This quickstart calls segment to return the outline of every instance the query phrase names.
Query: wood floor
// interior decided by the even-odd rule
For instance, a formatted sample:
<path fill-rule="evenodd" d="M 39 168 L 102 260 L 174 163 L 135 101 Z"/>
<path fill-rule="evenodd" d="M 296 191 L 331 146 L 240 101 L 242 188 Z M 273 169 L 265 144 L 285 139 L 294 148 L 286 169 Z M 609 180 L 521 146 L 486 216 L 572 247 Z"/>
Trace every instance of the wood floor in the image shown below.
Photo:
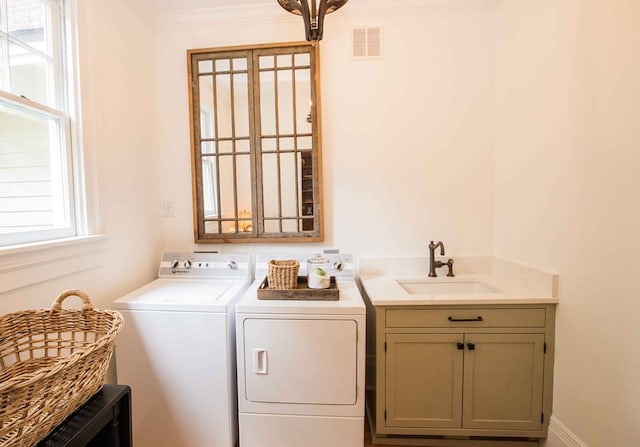
<path fill-rule="evenodd" d="M 373 444 L 371 438 L 371 433 L 367 418 L 365 416 L 365 424 L 364 443 L 364 447 L 372 447 L 374 446 L 379 447 L 383 447 L 386 445 L 382 444 Z"/>
<path fill-rule="evenodd" d="M 369 426 L 366 417 L 365 419 L 365 431 L 363 435 L 364 437 L 364 447 L 399 447 L 395 444 L 393 445 L 387 444 L 373 444 L 371 438 L 371 434 Z M 327 445 L 323 447 L 332 447 L 334 446 Z M 488 445 L 483 443 L 482 445 L 484 446 Z M 517 444 L 520 446 L 525 444 Z M 530 443 L 525 445 L 530 446 Z M 492 447 L 496 447 L 493 444 Z M 483 442 L 488 442 L 486 441 L 480 441 Z M 476 445 L 478 444 L 473 444 Z M 537 445 L 539 444 L 534 444 Z"/>
<path fill-rule="evenodd" d="M 364 443 L 364 447 L 371 447 L 375 444 L 372 444 L 371 438 L 371 434 L 368 423 L 365 423 Z M 378 445 L 377 443 L 376 446 Z"/>
<path fill-rule="evenodd" d="M 373 444 L 371 440 L 370 432 L 367 431 L 365 434 L 364 439 L 364 447 L 383 447 L 386 445 L 382 444 Z"/>

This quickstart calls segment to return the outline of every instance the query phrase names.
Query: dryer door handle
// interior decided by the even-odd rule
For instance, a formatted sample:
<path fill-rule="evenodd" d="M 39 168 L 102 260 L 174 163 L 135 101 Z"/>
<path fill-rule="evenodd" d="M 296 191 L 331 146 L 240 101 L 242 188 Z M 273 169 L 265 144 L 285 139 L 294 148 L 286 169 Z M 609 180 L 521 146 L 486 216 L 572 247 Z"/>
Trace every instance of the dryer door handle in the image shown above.
<path fill-rule="evenodd" d="M 253 348 L 253 372 L 256 374 L 266 375 L 268 372 L 268 361 L 267 350 L 263 348 Z"/>

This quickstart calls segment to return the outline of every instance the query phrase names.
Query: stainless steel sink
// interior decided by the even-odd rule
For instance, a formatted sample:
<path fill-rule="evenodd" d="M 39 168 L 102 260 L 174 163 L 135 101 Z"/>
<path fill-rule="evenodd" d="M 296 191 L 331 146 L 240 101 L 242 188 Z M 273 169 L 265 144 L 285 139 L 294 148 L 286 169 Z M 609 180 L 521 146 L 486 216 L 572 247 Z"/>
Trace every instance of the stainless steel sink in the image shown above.
<path fill-rule="evenodd" d="M 449 281 L 427 280 L 398 280 L 396 281 L 408 294 L 421 295 L 440 295 L 444 294 L 469 295 L 502 293 L 501 291 L 486 284 L 475 280 L 457 280 Z"/>

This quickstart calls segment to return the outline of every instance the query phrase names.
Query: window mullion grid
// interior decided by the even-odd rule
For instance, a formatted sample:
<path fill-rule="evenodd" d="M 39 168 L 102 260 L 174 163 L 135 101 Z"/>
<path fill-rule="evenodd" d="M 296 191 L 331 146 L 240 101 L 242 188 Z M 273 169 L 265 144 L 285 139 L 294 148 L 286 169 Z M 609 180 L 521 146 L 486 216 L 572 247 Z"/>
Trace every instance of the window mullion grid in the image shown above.
<path fill-rule="evenodd" d="M 252 220 L 254 224 L 254 233 L 257 237 L 261 237 L 265 230 L 264 209 L 264 189 L 262 172 L 263 160 L 262 142 L 264 137 L 262 127 L 262 108 L 260 76 L 260 53 L 256 51 L 250 51 L 248 58 L 248 74 L 247 81 L 249 85 L 249 117 L 250 155 L 252 191 Z"/>
<path fill-rule="evenodd" d="M 320 219 L 321 211 L 318 205 L 321 201 L 320 180 L 321 175 L 320 166 L 320 160 L 321 156 L 318 142 L 320 138 L 318 134 L 319 108 L 317 94 L 316 70 L 319 66 L 318 51 L 316 47 L 312 46 L 309 53 L 310 61 L 309 67 L 310 85 L 310 108 L 309 113 L 311 129 L 311 150 L 310 159 L 312 164 L 311 169 L 312 181 L 310 182 L 312 190 L 312 212 L 311 216 L 313 225 L 312 228 L 315 232 L 320 229 L 321 225 Z"/>
<path fill-rule="evenodd" d="M 213 58 L 212 63 L 212 73 L 213 95 L 213 107 L 216 112 L 214 114 L 214 135 L 215 141 L 214 145 L 215 149 L 216 169 L 216 176 L 215 180 L 216 184 L 217 208 L 218 217 L 217 221 L 218 227 L 218 234 L 222 234 L 222 222 L 220 218 L 222 218 L 220 185 L 220 154 L 218 117 L 217 106 L 217 76 L 216 63 L 217 59 Z"/>
<path fill-rule="evenodd" d="M 276 146 L 277 174 L 278 211 L 279 232 L 282 233 L 283 230 L 282 213 L 281 168 L 280 140 L 279 111 L 279 100 L 278 77 L 278 67 L 277 58 L 274 54 L 274 96 L 275 120 Z"/>
<path fill-rule="evenodd" d="M 237 172 L 236 138 L 235 117 L 235 90 L 234 86 L 235 80 L 235 74 L 234 59 L 230 58 L 230 101 L 231 121 L 232 163 L 234 190 L 234 207 L 235 227 L 235 233 L 239 233 L 238 191 Z"/>
<path fill-rule="evenodd" d="M 293 111 L 292 115 L 293 123 L 294 158 L 295 176 L 295 182 L 296 218 L 296 224 L 298 232 L 302 232 L 302 219 L 298 218 L 301 216 L 300 203 L 301 196 L 298 172 L 298 140 L 297 136 L 298 132 L 297 123 L 297 107 L 296 84 L 295 50 L 291 55 L 292 79 L 292 105 Z"/>

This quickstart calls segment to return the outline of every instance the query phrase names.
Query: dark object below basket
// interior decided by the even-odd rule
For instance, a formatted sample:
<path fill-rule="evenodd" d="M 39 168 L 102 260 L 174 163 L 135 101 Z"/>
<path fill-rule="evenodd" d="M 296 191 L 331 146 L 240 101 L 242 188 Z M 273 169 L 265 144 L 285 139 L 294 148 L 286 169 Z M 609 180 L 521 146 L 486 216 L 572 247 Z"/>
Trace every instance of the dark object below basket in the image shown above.
<path fill-rule="evenodd" d="M 125 385 L 115 385 L 105 384 L 102 389 L 70 415 L 44 439 L 38 443 L 36 447 L 132 447 L 131 419 L 131 394 L 130 387 Z"/>
<path fill-rule="evenodd" d="M 281 290 L 273 289 L 269 289 L 268 277 L 265 278 L 257 289 L 257 298 L 263 300 L 298 300 L 311 301 L 315 300 L 320 301 L 332 301 L 339 300 L 339 291 L 335 276 L 330 276 L 330 287 L 325 289 L 314 289 L 308 288 L 306 276 L 297 276 L 297 289 L 285 289 Z"/>

